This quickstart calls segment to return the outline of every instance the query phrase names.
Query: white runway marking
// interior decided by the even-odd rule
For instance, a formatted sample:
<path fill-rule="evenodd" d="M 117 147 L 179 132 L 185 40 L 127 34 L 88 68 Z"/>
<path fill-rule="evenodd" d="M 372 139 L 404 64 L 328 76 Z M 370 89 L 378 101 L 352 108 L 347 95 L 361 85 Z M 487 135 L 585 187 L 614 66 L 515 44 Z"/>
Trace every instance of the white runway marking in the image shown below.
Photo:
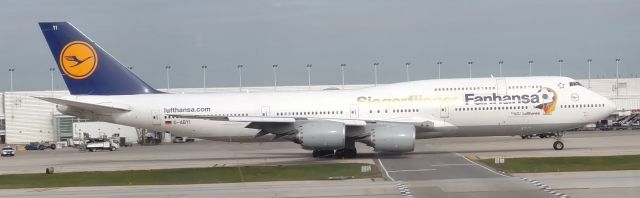
<path fill-rule="evenodd" d="M 390 173 L 403 172 L 418 172 L 433 171 L 437 169 L 415 169 L 413 170 L 398 170 L 386 171 Z"/>
<path fill-rule="evenodd" d="M 413 196 L 411 192 L 408 188 L 403 182 L 399 181 L 397 181 L 389 175 L 389 172 L 392 172 L 386 169 L 380 158 L 377 158 L 378 161 L 382 169 L 387 177 L 388 178 L 392 181 L 396 182 L 396 186 L 400 192 L 401 195 L 405 198 L 413 198 Z"/>
<path fill-rule="evenodd" d="M 454 166 L 475 166 L 475 164 L 436 164 L 434 165 L 430 165 L 433 167 L 439 167 Z"/>
<path fill-rule="evenodd" d="M 547 185 L 543 184 L 543 183 L 536 180 L 531 179 L 523 177 L 519 178 L 522 179 L 524 181 L 529 182 L 533 184 L 544 191 L 550 194 L 563 198 L 569 198 L 570 196 L 566 194 L 555 191 L 552 189 Z"/>
<path fill-rule="evenodd" d="M 508 177 L 508 176 L 501 173 L 495 171 L 489 168 L 479 164 L 458 153 L 454 153 L 457 155 L 461 157 L 469 162 L 474 164 L 487 170 L 491 172 L 504 177 Z"/>
<path fill-rule="evenodd" d="M 413 198 L 413 196 L 409 189 L 408 188 L 405 184 L 399 181 L 396 184 L 396 186 L 400 192 L 403 197 L 406 198 Z"/>
<path fill-rule="evenodd" d="M 392 181 L 395 181 L 395 179 L 390 176 L 389 173 L 385 167 L 380 159 L 381 158 L 377 158 L 378 161 L 381 167 L 385 173 L 385 174 L 387 177 L 388 178 Z"/>

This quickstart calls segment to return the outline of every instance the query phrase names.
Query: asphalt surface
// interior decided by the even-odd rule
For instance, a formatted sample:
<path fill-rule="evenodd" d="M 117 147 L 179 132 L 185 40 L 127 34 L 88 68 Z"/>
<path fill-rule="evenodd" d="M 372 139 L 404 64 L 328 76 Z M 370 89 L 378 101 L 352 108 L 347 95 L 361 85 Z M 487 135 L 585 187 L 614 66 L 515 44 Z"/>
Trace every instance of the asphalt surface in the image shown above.
<path fill-rule="evenodd" d="M 556 151 L 551 148 L 554 139 L 535 139 L 523 140 L 518 137 L 441 138 L 417 141 L 415 152 L 403 155 L 377 155 L 368 147 L 358 144 L 359 158 L 351 160 L 312 159 L 309 151 L 302 150 L 297 144 L 285 142 L 252 143 L 202 142 L 153 146 L 136 146 L 113 152 L 82 152 L 69 148 L 52 151 L 19 152 L 14 158 L 0 158 L 0 174 L 44 172 L 45 167 L 55 167 L 57 172 L 72 171 L 148 169 L 163 168 L 225 166 L 247 165 L 352 162 L 377 163 L 388 181 L 376 180 L 277 182 L 222 184 L 119 187 L 86 187 L 39 189 L 0 190 L 0 197 L 128 197 L 329 197 L 399 197 L 403 195 L 418 197 L 600 197 L 613 193 L 618 197 L 638 197 L 640 189 L 640 173 L 630 174 L 625 170 L 617 174 L 606 172 L 593 176 L 589 173 L 577 173 L 573 176 L 561 175 L 503 175 L 466 159 L 471 158 L 559 156 L 640 154 L 640 131 L 618 131 L 614 132 L 570 132 L 564 138 L 565 150 Z"/>
<path fill-rule="evenodd" d="M 4 190 L 0 191 L 0 197 L 41 197 L 54 198 L 117 197 L 125 197 L 129 198 L 142 197 L 156 197 L 160 198 L 169 197 L 205 197 L 228 198 L 245 197 L 257 198 L 276 197 L 369 197 L 380 198 L 399 197 L 399 193 L 391 181 L 372 181 L 368 179 L 362 180 L 355 180 L 333 181 L 329 182 L 321 181 L 272 182 L 235 183 L 223 184 L 172 185 L 134 186 L 89 187 L 54 188 L 40 189 L 20 189 Z"/>
<path fill-rule="evenodd" d="M 534 185 L 525 182 L 518 178 L 505 175 L 469 160 L 462 155 L 457 153 L 446 152 L 430 153 L 419 153 L 417 154 L 406 155 L 393 157 L 387 156 L 381 156 L 377 161 L 382 170 L 384 176 L 390 180 L 405 184 L 408 188 L 408 192 L 415 197 L 557 197 L 542 190 Z"/>
<path fill-rule="evenodd" d="M 640 197 L 640 171 L 596 171 L 592 172 L 573 172 L 543 173 L 515 174 L 516 177 L 529 178 L 529 179 L 542 182 L 552 188 L 569 194 L 573 197 L 606 197 L 614 195 L 617 197 Z"/>

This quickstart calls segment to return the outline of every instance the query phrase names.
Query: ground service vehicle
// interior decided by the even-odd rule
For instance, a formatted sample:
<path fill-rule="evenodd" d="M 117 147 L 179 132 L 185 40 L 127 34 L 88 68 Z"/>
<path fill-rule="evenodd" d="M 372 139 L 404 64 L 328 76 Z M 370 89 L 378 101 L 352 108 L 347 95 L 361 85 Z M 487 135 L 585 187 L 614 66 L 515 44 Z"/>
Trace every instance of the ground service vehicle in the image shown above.
<path fill-rule="evenodd" d="M 36 142 L 31 142 L 31 143 L 25 146 L 25 150 L 42 150 L 49 149 L 54 150 L 57 148 L 56 144 L 50 144 L 47 142 L 40 144 L 42 143 Z"/>
<path fill-rule="evenodd" d="M 92 139 L 86 143 L 86 150 L 93 152 L 97 150 L 108 150 L 113 151 L 117 150 L 120 146 L 118 140 L 112 139 Z"/>

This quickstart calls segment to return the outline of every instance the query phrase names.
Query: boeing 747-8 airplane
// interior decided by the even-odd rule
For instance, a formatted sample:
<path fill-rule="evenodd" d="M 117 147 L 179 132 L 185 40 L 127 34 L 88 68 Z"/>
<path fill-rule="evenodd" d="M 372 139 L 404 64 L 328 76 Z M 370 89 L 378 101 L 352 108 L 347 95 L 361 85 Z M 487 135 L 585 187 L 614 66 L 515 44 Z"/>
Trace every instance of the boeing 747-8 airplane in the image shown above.
<path fill-rule="evenodd" d="M 157 131 L 167 131 L 177 136 L 198 137 L 215 140 L 249 140 L 268 136 L 275 140 L 290 140 L 313 152 L 314 156 L 331 155 L 352 157 L 356 155 L 355 143 L 360 142 L 372 147 L 375 151 L 400 153 L 413 151 L 416 139 L 444 137 L 483 136 L 508 136 L 552 132 L 558 132 L 557 140 L 553 145 L 553 149 L 560 150 L 565 146 L 560 140 L 561 131 L 583 126 L 609 116 L 616 108 L 611 101 L 585 88 L 575 80 L 567 77 L 526 77 L 425 80 L 390 84 L 354 90 L 240 93 L 173 94 L 160 92 L 144 82 L 93 41 L 67 22 L 48 22 L 39 24 L 72 96 L 60 98 L 40 98 L 56 104 L 59 111 L 69 115 Z"/>

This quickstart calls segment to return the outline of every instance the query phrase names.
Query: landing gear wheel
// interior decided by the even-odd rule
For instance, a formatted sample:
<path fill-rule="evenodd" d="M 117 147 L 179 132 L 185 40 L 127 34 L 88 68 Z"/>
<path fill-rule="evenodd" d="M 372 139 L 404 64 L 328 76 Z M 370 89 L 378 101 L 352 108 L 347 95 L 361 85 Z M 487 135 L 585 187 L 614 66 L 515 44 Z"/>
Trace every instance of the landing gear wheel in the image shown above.
<path fill-rule="evenodd" d="M 344 157 L 347 158 L 356 158 L 357 154 L 357 150 L 354 148 L 352 149 L 345 149 L 345 152 Z"/>
<path fill-rule="evenodd" d="M 357 154 L 357 150 L 354 148 L 350 149 L 346 149 L 340 149 L 336 150 L 335 155 L 336 158 L 345 158 L 349 159 L 352 158 L 356 158 Z"/>
<path fill-rule="evenodd" d="M 564 145 L 562 141 L 555 141 L 553 144 L 553 148 L 556 150 L 562 150 L 564 147 Z"/>
<path fill-rule="evenodd" d="M 338 158 L 356 158 L 357 154 L 357 151 L 355 145 L 355 139 L 353 138 L 347 138 L 345 141 L 345 147 L 341 149 L 337 149 L 335 153 L 335 157 Z"/>
<path fill-rule="evenodd" d="M 315 158 L 327 157 L 328 156 L 334 155 L 334 151 L 332 150 L 313 150 L 312 156 Z"/>

